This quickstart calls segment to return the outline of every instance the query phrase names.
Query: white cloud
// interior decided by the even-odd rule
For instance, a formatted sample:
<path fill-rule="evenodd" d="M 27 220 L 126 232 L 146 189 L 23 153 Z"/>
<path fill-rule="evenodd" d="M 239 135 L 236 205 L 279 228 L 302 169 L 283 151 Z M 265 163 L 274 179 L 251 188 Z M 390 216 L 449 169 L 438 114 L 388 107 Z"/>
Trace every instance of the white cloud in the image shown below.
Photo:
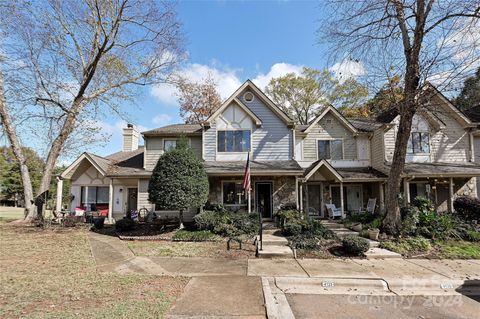
<path fill-rule="evenodd" d="M 218 90 L 222 99 L 228 98 L 243 82 L 238 75 L 237 70 L 222 66 L 215 63 L 211 66 L 201 64 L 193 63 L 188 65 L 177 73 L 179 75 L 195 82 L 200 82 L 210 74 L 218 85 Z M 267 73 L 260 73 L 253 77 L 252 81 L 263 90 L 273 77 L 283 76 L 289 73 L 293 73 L 300 74 L 304 66 L 285 63 L 277 63 L 272 65 Z M 168 84 L 163 84 L 152 87 L 151 94 L 161 102 L 167 105 L 173 106 L 177 106 L 176 89 L 174 85 Z"/>
<path fill-rule="evenodd" d="M 362 63 L 348 59 L 335 63 L 329 70 L 334 73 L 337 79 L 341 82 L 351 78 L 355 79 L 365 74 L 365 69 Z"/>
<path fill-rule="evenodd" d="M 263 73 L 259 74 L 252 80 L 260 89 L 264 90 L 272 78 L 283 76 L 289 73 L 293 73 L 297 74 L 297 75 L 301 73 L 303 66 L 299 65 L 294 65 L 286 63 L 275 63 L 270 69 L 268 73 L 264 74 Z"/>
<path fill-rule="evenodd" d="M 162 126 L 164 125 L 171 124 L 172 122 L 173 117 L 167 114 L 159 114 L 152 119 L 152 123 L 158 125 Z"/>
<path fill-rule="evenodd" d="M 199 82 L 206 78 L 209 74 L 215 80 L 218 86 L 218 91 L 222 99 L 226 99 L 230 95 L 241 85 L 241 82 L 237 75 L 235 70 L 228 68 L 211 66 L 194 63 L 188 65 L 177 73 L 179 76 L 184 77 L 194 82 Z M 170 84 L 160 84 L 152 88 L 151 94 L 163 103 L 170 105 L 177 105 L 177 99 L 175 95 L 177 91 L 174 85 Z"/>

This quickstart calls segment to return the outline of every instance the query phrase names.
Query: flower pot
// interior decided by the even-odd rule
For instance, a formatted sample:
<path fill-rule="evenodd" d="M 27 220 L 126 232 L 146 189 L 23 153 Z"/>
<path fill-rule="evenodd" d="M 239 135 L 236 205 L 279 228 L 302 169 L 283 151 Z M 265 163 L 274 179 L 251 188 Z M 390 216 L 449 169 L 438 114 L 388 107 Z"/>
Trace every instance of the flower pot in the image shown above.
<path fill-rule="evenodd" d="M 363 228 L 362 224 L 360 223 L 354 223 L 356 224 L 352 224 L 351 228 L 353 231 L 360 232 Z"/>
<path fill-rule="evenodd" d="M 368 231 L 369 237 L 372 240 L 378 240 L 379 233 L 380 233 L 379 229 L 371 229 Z"/>

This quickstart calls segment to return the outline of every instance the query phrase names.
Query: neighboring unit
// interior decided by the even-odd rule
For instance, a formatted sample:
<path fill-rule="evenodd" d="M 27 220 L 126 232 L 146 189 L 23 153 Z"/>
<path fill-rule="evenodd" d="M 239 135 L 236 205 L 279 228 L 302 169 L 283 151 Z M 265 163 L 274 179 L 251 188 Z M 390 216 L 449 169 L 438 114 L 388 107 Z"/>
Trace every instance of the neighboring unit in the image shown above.
<path fill-rule="evenodd" d="M 174 124 L 143 132 L 144 146 L 138 146 L 139 132 L 130 124 L 123 132 L 123 151 L 105 157 L 84 153 L 62 173 L 61 179 L 71 179 L 72 191 L 71 211 L 78 207 L 88 210 L 104 208 L 111 220 L 124 216 L 127 211 L 147 208 L 165 216 L 176 216 L 176 211 L 158 211 L 153 203 L 148 202 L 148 184 L 151 173 L 161 155 L 175 146 L 180 135 L 186 136 L 192 149 L 203 161 L 209 178 L 210 188 L 209 202 L 221 204 L 233 210 L 247 210 L 249 198 L 241 186 L 247 157 L 250 151 L 252 192 L 250 198 L 252 210 L 260 212 L 264 218 L 271 218 L 282 205 L 293 204 L 315 217 L 343 217 L 347 212 L 354 213 L 375 207 L 376 212 L 384 210 L 387 175 L 392 159 L 399 118 L 398 114 L 390 112 L 375 119 L 347 119 L 333 107 L 325 107 L 309 125 L 297 125 L 255 85 L 249 79 L 202 124 Z M 461 195 L 477 195 L 476 176 L 480 176 L 480 166 L 475 163 L 475 154 L 480 154 L 480 145 L 477 124 L 457 109 L 435 88 L 428 87 L 433 96 L 429 104 L 415 115 L 408 151 L 403 183 L 404 201 L 409 202 L 419 195 L 431 198 L 439 211 L 452 211 L 454 197 Z M 188 220 L 199 210 L 195 206 L 184 216 Z"/>

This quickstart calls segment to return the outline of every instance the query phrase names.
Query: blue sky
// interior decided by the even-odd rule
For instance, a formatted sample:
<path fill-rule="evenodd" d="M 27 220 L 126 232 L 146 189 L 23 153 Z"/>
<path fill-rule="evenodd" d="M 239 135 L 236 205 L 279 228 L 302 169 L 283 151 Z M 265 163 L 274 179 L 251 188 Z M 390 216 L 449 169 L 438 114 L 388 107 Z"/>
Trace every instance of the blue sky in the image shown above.
<path fill-rule="evenodd" d="M 226 99 L 245 79 L 251 79 L 263 89 L 270 79 L 291 72 L 299 72 L 302 66 L 318 68 L 331 67 L 337 60 L 327 65 L 327 54 L 317 42 L 316 31 L 322 14 L 325 14 L 320 1 L 180 1 L 177 8 L 179 19 L 182 23 L 186 39 L 185 47 L 189 58 L 180 68 L 180 73 L 194 80 L 201 80 L 210 72 L 218 82 L 220 95 Z M 128 120 L 143 130 L 174 123 L 181 123 L 174 94 L 175 89 L 167 84 L 146 88 L 136 101 L 136 105 L 128 104 L 122 106 L 131 115 Z M 101 125 L 112 137 L 105 147 L 97 147 L 87 151 L 93 151 L 100 155 L 106 155 L 121 149 L 121 128 L 127 123 L 118 118 L 106 119 Z"/>

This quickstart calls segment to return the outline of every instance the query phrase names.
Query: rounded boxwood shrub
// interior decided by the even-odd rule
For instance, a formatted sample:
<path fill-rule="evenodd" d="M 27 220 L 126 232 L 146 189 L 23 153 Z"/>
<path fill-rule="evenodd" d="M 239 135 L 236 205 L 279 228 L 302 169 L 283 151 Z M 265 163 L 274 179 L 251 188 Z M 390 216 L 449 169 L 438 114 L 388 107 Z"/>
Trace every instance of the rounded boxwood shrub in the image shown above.
<path fill-rule="evenodd" d="M 285 236 L 292 236 L 299 235 L 302 231 L 302 225 L 301 225 L 297 223 L 286 223 L 283 227 L 282 231 Z"/>
<path fill-rule="evenodd" d="M 342 239 L 342 245 L 343 249 L 347 254 L 356 256 L 360 256 L 364 254 L 369 248 L 369 242 L 364 238 L 354 235 L 350 235 L 345 237 Z"/>
<path fill-rule="evenodd" d="M 320 239 L 316 236 L 312 234 L 298 234 L 300 235 L 293 236 L 289 239 L 291 248 L 310 250 L 316 250 L 320 248 L 321 248 L 320 241 Z"/>
<path fill-rule="evenodd" d="M 133 220 L 126 218 L 119 220 L 115 223 L 115 227 L 117 231 L 121 232 L 133 230 L 135 225 L 135 223 Z"/>
<path fill-rule="evenodd" d="M 480 199 L 472 197 L 466 196 L 462 196 L 455 199 L 453 205 L 456 212 L 461 218 L 467 221 L 478 220 L 480 219 Z"/>

